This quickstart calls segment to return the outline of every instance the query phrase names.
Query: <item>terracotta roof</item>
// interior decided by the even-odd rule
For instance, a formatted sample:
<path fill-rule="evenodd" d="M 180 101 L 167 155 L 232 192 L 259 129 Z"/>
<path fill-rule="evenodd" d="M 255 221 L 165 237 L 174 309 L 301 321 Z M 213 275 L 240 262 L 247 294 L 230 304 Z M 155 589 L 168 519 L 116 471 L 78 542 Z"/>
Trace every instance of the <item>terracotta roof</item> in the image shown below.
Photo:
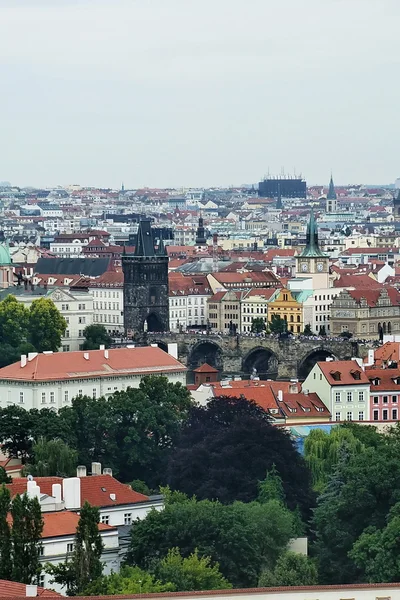
<path fill-rule="evenodd" d="M 194 372 L 199 373 L 218 373 L 218 370 L 206 363 L 204 363 L 199 367 L 195 369 L 194 368 Z"/>
<path fill-rule="evenodd" d="M 42 535 L 42 539 L 62 536 L 73 535 L 76 533 L 76 529 L 80 518 L 78 514 L 70 511 L 61 511 L 59 512 L 50 512 L 42 514 L 44 525 Z M 98 528 L 101 531 L 113 530 L 117 528 L 99 522 Z"/>
<path fill-rule="evenodd" d="M 342 252 L 341 255 L 347 255 L 368 254 L 372 255 L 379 254 L 383 255 L 389 253 L 399 254 L 399 248 L 377 248 L 369 247 L 367 248 L 350 248 Z"/>
<path fill-rule="evenodd" d="M 334 280 L 334 287 L 344 287 L 365 288 L 382 288 L 383 286 L 375 279 L 367 274 L 363 273 L 354 273 L 350 274 L 341 274 L 339 279 Z"/>
<path fill-rule="evenodd" d="M 12 597 L 13 596 L 26 597 L 26 584 L 5 580 L 0 579 L 0 598 Z M 37 586 L 37 596 L 48 597 L 63 597 L 62 595 L 50 590 Z"/>
<path fill-rule="evenodd" d="M 265 296 L 265 300 L 270 298 L 275 294 L 276 290 L 275 288 L 261 288 L 257 287 L 251 289 L 247 292 L 245 293 L 244 300 L 251 297 L 258 296 Z"/>
<path fill-rule="evenodd" d="M 65 353 L 39 354 L 22 367 L 20 361 L 7 366 L 0 369 L 0 379 L 27 381 L 42 381 L 97 377 L 109 377 L 113 375 L 141 374 L 142 375 L 155 373 L 185 371 L 184 365 L 158 347 L 139 347 L 135 348 L 125 348 L 109 349 L 107 359 L 104 350 L 78 351 Z"/>
<path fill-rule="evenodd" d="M 398 385 L 395 380 L 400 380 L 400 369 L 384 369 L 369 369 L 365 372 L 371 383 L 371 393 L 376 392 L 393 391 L 400 392 L 400 382 Z M 372 382 L 379 378 L 379 383 L 380 384 L 376 385 Z"/>
<path fill-rule="evenodd" d="M 369 380 L 364 371 L 355 360 L 350 360 L 346 361 L 333 361 L 317 362 L 318 365 L 330 385 L 334 386 L 337 385 L 341 386 L 346 385 L 362 385 L 369 384 Z M 359 379 L 354 378 L 358 372 L 359 374 Z M 333 378 L 337 372 L 337 379 Z"/>
<path fill-rule="evenodd" d="M 306 418 L 315 417 L 328 418 L 332 415 L 320 398 L 317 393 L 303 393 L 283 393 L 283 401 L 278 402 L 281 409 L 288 418 Z"/>
<path fill-rule="evenodd" d="M 81 507 L 86 500 L 92 505 L 102 507 L 120 505 L 133 504 L 148 501 L 149 497 L 133 490 L 130 486 L 122 483 L 110 475 L 90 475 L 92 476 L 81 477 Z M 34 479 L 40 488 L 41 493 L 52 496 L 52 484 L 62 484 L 63 479 L 60 477 L 38 477 Z M 18 494 L 24 494 L 27 490 L 27 478 L 14 478 L 10 484 L 5 484 L 11 493 L 12 497 Z M 115 494 L 116 500 L 110 500 L 110 494 Z"/>
<path fill-rule="evenodd" d="M 366 301 L 369 307 L 376 307 L 381 294 L 382 290 L 386 290 L 392 306 L 398 306 L 400 303 L 400 292 L 396 289 L 392 287 L 383 287 L 385 286 L 376 287 L 374 283 L 372 288 L 364 288 L 351 290 L 347 290 L 347 293 L 359 304 L 363 297 Z"/>
<path fill-rule="evenodd" d="M 355 584 L 324 585 L 304 586 L 293 586 L 262 588 L 242 588 L 219 590 L 208 590 L 184 592 L 173 592 L 103 596 L 74 596 L 78 600 L 137 600 L 171 598 L 184 598 L 218 596 L 226 597 L 237 596 L 247 596 L 262 597 L 267 595 L 276 598 L 285 593 L 290 594 L 294 592 L 301 592 L 304 597 L 317 594 L 322 591 L 334 593 L 338 591 L 349 592 L 356 590 L 392 590 L 396 591 L 400 589 L 400 583 L 359 583 Z M 14 600 L 25 599 L 25 596 L 20 597 L 10 596 L 8 600 Z M 60 598 L 53 591 L 52 596 Z"/>
<path fill-rule="evenodd" d="M 215 395 L 219 395 L 231 397 L 242 397 L 248 400 L 252 400 L 255 402 L 267 412 L 280 409 L 274 395 L 268 382 L 262 381 L 250 381 L 234 381 L 230 382 L 230 387 L 222 386 L 221 383 L 213 383 L 212 386 L 215 392 Z M 275 417 L 279 417 L 278 413 Z"/>
<path fill-rule="evenodd" d="M 400 362 L 400 342 L 387 342 L 381 346 L 374 351 L 374 356 L 375 366 L 377 367 L 381 366 L 383 362 L 393 361 L 394 362 Z"/>

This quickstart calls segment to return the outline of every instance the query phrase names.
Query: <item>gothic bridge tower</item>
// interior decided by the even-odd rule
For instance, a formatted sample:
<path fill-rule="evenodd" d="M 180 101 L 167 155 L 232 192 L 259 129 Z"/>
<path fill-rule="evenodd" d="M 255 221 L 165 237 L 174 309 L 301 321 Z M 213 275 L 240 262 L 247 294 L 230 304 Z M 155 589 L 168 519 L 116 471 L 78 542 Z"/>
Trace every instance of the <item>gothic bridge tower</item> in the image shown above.
<path fill-rule="evenodd" d="M 169 300 L 168 277 L 168 257 L 162 240 L 159 240 L 156 247 L 150 219 L 143 219 L 139 223 L 136 246 L 134 254 L 122 254 L 122 267 L 124 275 L 124 325 L 126 337 L 131 337 L 136 334 L 142 334 L 146 331 L 153 332 L 164 332 L 169 331 Z"/>

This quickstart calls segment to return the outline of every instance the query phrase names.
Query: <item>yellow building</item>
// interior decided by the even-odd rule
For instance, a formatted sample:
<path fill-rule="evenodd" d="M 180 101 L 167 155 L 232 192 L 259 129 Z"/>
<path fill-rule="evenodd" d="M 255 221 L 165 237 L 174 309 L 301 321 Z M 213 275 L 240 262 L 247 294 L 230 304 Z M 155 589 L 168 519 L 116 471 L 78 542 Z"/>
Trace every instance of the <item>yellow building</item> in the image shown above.
<path fill-rule="evenodd" d="M 268 317 L 270 322 L 273 315 L 278 315 L 287 322 L 287 331 L 296 334 L 302 333 L 304 328 L 303 321 L 303 315 L 302 304 L 298 302 L 290 290 L 283 288 L 276 292 L 274 299 L 268 303 Z"/>

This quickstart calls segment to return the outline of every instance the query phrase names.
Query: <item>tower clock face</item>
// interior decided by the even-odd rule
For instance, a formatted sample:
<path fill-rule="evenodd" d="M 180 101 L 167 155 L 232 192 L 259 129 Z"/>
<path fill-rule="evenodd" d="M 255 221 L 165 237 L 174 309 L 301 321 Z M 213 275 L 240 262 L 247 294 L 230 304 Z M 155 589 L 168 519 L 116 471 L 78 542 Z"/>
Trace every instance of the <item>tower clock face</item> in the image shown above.
<path fill-rule="evenodd" d="M 303 272 L 307 272 L 308 270 L 308 264 L 306 263 L 302 263 L 301 266 L 301 271 Z"/>
<path fill-rule="evenodd" d="M 317 263 L 317 270 L 320 272 L 322 272 L 324 268 L 324 266 L 322 262 L 318 262 L 320 263 Z"/>

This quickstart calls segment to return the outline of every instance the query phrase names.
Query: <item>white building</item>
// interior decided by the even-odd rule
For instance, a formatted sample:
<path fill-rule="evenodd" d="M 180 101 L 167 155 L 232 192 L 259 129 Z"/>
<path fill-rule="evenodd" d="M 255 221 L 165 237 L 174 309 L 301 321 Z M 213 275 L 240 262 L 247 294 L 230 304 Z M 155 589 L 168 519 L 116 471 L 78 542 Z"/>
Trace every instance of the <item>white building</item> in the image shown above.
<path fill-rule="evenodd" d="M 169 273 L 169 322 L 171 331 L 184 330 L 193 327 L 207 327 L 207 300 L 211 295 L 211 288 L 205 275 L 195 275 L 185 276 L 178 272 Z"/>
<path fill-rule="evenodd" d="M 0 369 L 0 406 L 18 405 L 28 409 L 53 408 L 57 411 L 64 406 L 70 406 L 72 399 L 79 395 L 87 395 L 96 398 L 103 396 L 107 397 L 117 391 L 125 390 L 129 387 L 138 387 L 143 376 L 155 374 L 166 376 L 173 383 L 186 384 L 186 367 L 175 358 L 157 347 L 135 347 L 126 348 L 93 350 L 85 352 L 58 353 L 46 352 L 42 354 L 34 353 L 22 356 L 20 361 Z M 176 355 L 176 347 L 171 344 L 171 351 Z"/>
<path fill-rule="evenodd" d="M 86 287 L 93 300 L 93 323 L 103 325 L 111 336 L 121 336 L 124 332 L 124 323 L 123 310 L 124 306 L 123 285 L 124 278 L 122 272 L 107 271 L 102 275 L 95 279 L 86 278 L 76 283 L 76 287 Z"/>
<path fill-rule="evenodd" d="M 83 332 L 85 327 L 93 323 L 93 298 L 91 294 L 83 291 L 70 291 L 63 289 L 57 288 L 49 290 L 45 287 L 33 286 L 26 289 L 22 286 L 16 286 L 7 290 L 15 295 L 17 299 L 28 307 L 36 300 L 42 297 L 52 300 L 59 311 L 65 319 L 67 323 L 67 328 L 61 342 L 61 348 L 64 352 L 71 351 L 81 350 L 84 340 Z"/>
<path fill-rule="evenodd" d="M 361 359 L 355 359 L 347 361 L 333 361 L 329 359 L 325 362 L 317 362 L 302 385 L 302 389 L 317 393 L 331 413 L 333 420 L 338 421 L 370 421 L 370 382 L 364 371 Z"/>
<path fill-rule="evenodd" d="M 241 325 L 240 330 L 242 332 L 251 332 L 253 319 L 262 318 L 267 329 L 268 325 L 268 304 L 269 302 L 276 292 L 276 290 L 272 288 L 266 288 L 262 289 L 254 288 L 246 292 L 244 292 L 240 300 L 240 306 L 241 316 L 240 321 Z"/>

